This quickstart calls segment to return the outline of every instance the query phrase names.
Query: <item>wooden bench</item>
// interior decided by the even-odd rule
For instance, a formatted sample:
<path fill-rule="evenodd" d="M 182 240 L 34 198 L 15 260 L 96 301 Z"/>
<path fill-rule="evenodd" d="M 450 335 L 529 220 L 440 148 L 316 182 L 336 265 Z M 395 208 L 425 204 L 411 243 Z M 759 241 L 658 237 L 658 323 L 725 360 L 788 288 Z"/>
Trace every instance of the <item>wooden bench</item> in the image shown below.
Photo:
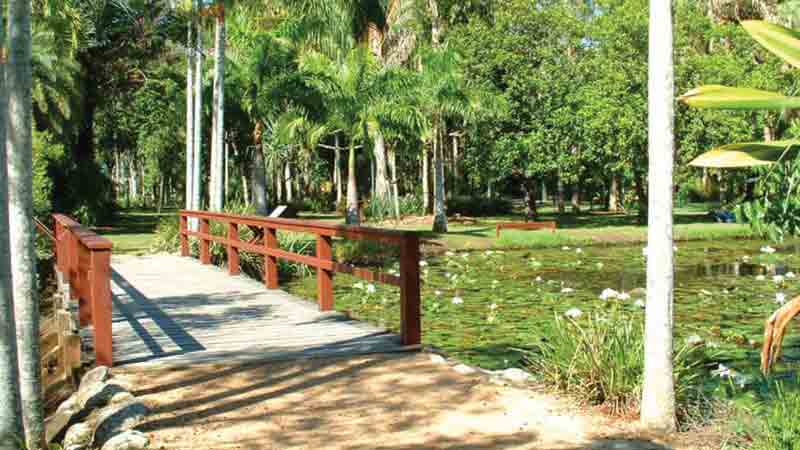
<path fill-rule="evenodd" d="M 543 222 L 512 222 L 498 223 L 496 226 L 496 233 L 497 237 L 500 237 L 500 233 L 502 229 L 534 230 L 538 230 L 547 229 L 553 232 L 557 229 L 557 222 L 553 221 L 547 221 Z"/>

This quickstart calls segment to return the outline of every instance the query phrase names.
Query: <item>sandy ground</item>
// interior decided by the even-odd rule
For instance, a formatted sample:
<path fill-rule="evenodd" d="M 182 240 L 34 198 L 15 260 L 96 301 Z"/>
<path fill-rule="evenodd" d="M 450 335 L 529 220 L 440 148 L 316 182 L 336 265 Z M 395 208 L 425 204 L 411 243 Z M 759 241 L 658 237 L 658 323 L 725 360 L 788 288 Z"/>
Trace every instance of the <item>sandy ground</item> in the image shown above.
<path fill-rule="evenodd" d="M 152 415 L 138 428 L 150 436 L 153 449 L 311 449 L 372 450 L 448 449 L 627 450 L 701 449 L 705 447 L 680 444 L 687 436 L 678 436 L 667 443 L 644 440 L 633 441 L 630 429 L 594 412 L 575 408 L 567 402 L 528 387 L 518 388 L 493 384 L 482 374 L 461 375 L 447 365 L 433 363 L 428 354 L 383 355 L 229 366 L 209 366 L 180 369 L 116 369 L 115 373 L 130 380 L 136 393 L 152 410 Z M 708 443 L 707 449 L 719 448 Z"/>

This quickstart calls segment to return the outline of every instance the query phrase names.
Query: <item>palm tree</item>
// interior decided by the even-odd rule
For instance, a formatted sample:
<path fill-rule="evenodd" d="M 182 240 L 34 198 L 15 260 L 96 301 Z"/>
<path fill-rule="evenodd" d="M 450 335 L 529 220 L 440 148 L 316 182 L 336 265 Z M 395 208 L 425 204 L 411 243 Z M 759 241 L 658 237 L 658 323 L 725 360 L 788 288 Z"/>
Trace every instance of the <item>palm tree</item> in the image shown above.
<path fill-rule="evenodd" d="M 192 198 L 191 209 L 197 210 L 201 210 L 201 187 L 202 171 L 201 167 L 202 149 L 202 123 L 203 113 L 202 109 L 203 89 L 203 38 L 202 34 L 199 14 L 202 9 L 202 0 L 194 0 L 192 21 L 194 22 L 195 35 L 194 58 L 195 67 L 194 72 L 195 78 L 193 84 L 195 90 L 193 102 L 194 108 L 193 117 L 194 123 L 192 129 L 193 133 L 192 140 L 193 155 L 192 160 L 193 167 L 192 172 Z"/>
<path fill-rule="evenodd" d="M 668 433 L 676 430 L 675 399 L 673 369 L 673 300 L 674 278 L 673 211 L 674 99 L 673 38 L 671 1 L 650 0 L 649 42 L 649 82 L 648 91 L 649 113 L 649 189 L 647 267 L 647 302 L 645 322 L 645 360 L 641 412 L 641 421 L 644 426 L 655 431 Z"/>
<path fill-rule="evenodd" d="M 0 450 L 16 450 L 19 446 L 19 441 L 23 436 L 20 408 L 18 363 L 12 289 L 9 233 L 8 226 L 9 220 L 7 198 L 8 185 L 4 182 L 0 182 L 0 385 L 0 446 Z M 8 98 L 5 83 L 6 60 L 0 60 L 0 180 L 7 180 L 6 149 L 6 131 Z M 0 46 L 5 54 L 6 31 L 5 26 L 5 2 L 0 2 Z"/>
<path fill-rule="evenodd" d="M 187 42 L 186 46 L 187 60 L 186 93 L 186 147 L 185 160 L 186 168 L 185 191 L 185 208 L 190 211 L 193 206 L 194 176 L 194 101 L 194 63 L 195 55 L 193 42 L 196 24 L 195 17 L 197 13 L 195 6 L 197 4 L 192 0 L 191 12 L 192 18 L 187 21 Z"/>
<path fill-rule="evenodd" d="M 24 0 L 9 0 L 9 57 L 6 75 L 8 98 L 8 124 L 6 140 L 8 155 L 8 177 L 9 233 L 11 256 L 12 279 L 19 354 L 19 375 L 22 404 L 22 412 L 27 448 L 37 450 L 46 448 L 44 431 L 39 334 L 39 302 L 36 281 L 36 268 L 34 248 L 32 165 L 32 99 L 31 44 L 31 2 Z"/>

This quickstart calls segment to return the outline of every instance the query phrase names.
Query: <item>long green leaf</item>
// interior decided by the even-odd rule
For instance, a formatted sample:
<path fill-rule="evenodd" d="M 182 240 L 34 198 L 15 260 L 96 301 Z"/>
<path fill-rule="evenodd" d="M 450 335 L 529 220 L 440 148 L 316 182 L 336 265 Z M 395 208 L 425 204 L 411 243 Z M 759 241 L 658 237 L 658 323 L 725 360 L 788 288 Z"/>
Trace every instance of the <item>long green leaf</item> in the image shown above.
<path fill-rule="evenodd" d="M 693 107 L 711 109 L 730 109 L 753 110 L 759 109 L 780 110 L 791 108 L 800 108 L 800 97 L 791 97 L 767 91 L 747 88 L 737 88 L 718 85 L 706 85 L 694 89 L 681 96 L 679 100 Z"/>
<path fill-rule="evenodd" d="M 794 158 L 800 148 L 800 141 L 796 140 L 789 141 L 779 141 L 764 143 L 739 143 L 726 145 L 709 151 L 699 156 L 689 163 L 692 166 L 710 168 L 742 168 L 760 166 L 773 164 L 778 161 L 787 149 L 789 149 L 784 158 Z"/>
<path fill-rule="evenodd" d="M 800 68 L 800 34 L 792 30 L 779 25 L 774 24 L 763 21 L 744 21 L 740 23 L 750 35 L 760 44 L 768 50 L 793 66 Z"/>

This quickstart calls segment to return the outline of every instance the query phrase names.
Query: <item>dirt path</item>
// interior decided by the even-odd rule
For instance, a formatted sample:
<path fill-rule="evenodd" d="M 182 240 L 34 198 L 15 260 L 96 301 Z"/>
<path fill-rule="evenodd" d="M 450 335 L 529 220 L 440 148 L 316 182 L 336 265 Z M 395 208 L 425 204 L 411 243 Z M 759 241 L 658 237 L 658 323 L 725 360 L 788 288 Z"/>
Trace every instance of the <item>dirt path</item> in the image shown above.
<path fill-rule="evenodd" d="M 444 364 L 435 364 L 427 354 L 403 354 L 300 361 L 240 366 L 211 366 L 143 372 L 126 372 L 124 368 L 115 370 L 116 374 L 127 377 L 153 413 L 140 428 L 151 437 L 154 449 L 337 449 L 360 450 L 463 449 L 523 449 L 554 450 L 581 449 L 624 450 L 630 449 L 661 450 L 673 447 L 644 441 L 626 441 L 627 430 L 601 416 L 577 410 L 565 402 L 531 389 L 495 385 L 481 374 L 463 375 Z M 677 444 L 675 449 L 701 449 Z"/>

